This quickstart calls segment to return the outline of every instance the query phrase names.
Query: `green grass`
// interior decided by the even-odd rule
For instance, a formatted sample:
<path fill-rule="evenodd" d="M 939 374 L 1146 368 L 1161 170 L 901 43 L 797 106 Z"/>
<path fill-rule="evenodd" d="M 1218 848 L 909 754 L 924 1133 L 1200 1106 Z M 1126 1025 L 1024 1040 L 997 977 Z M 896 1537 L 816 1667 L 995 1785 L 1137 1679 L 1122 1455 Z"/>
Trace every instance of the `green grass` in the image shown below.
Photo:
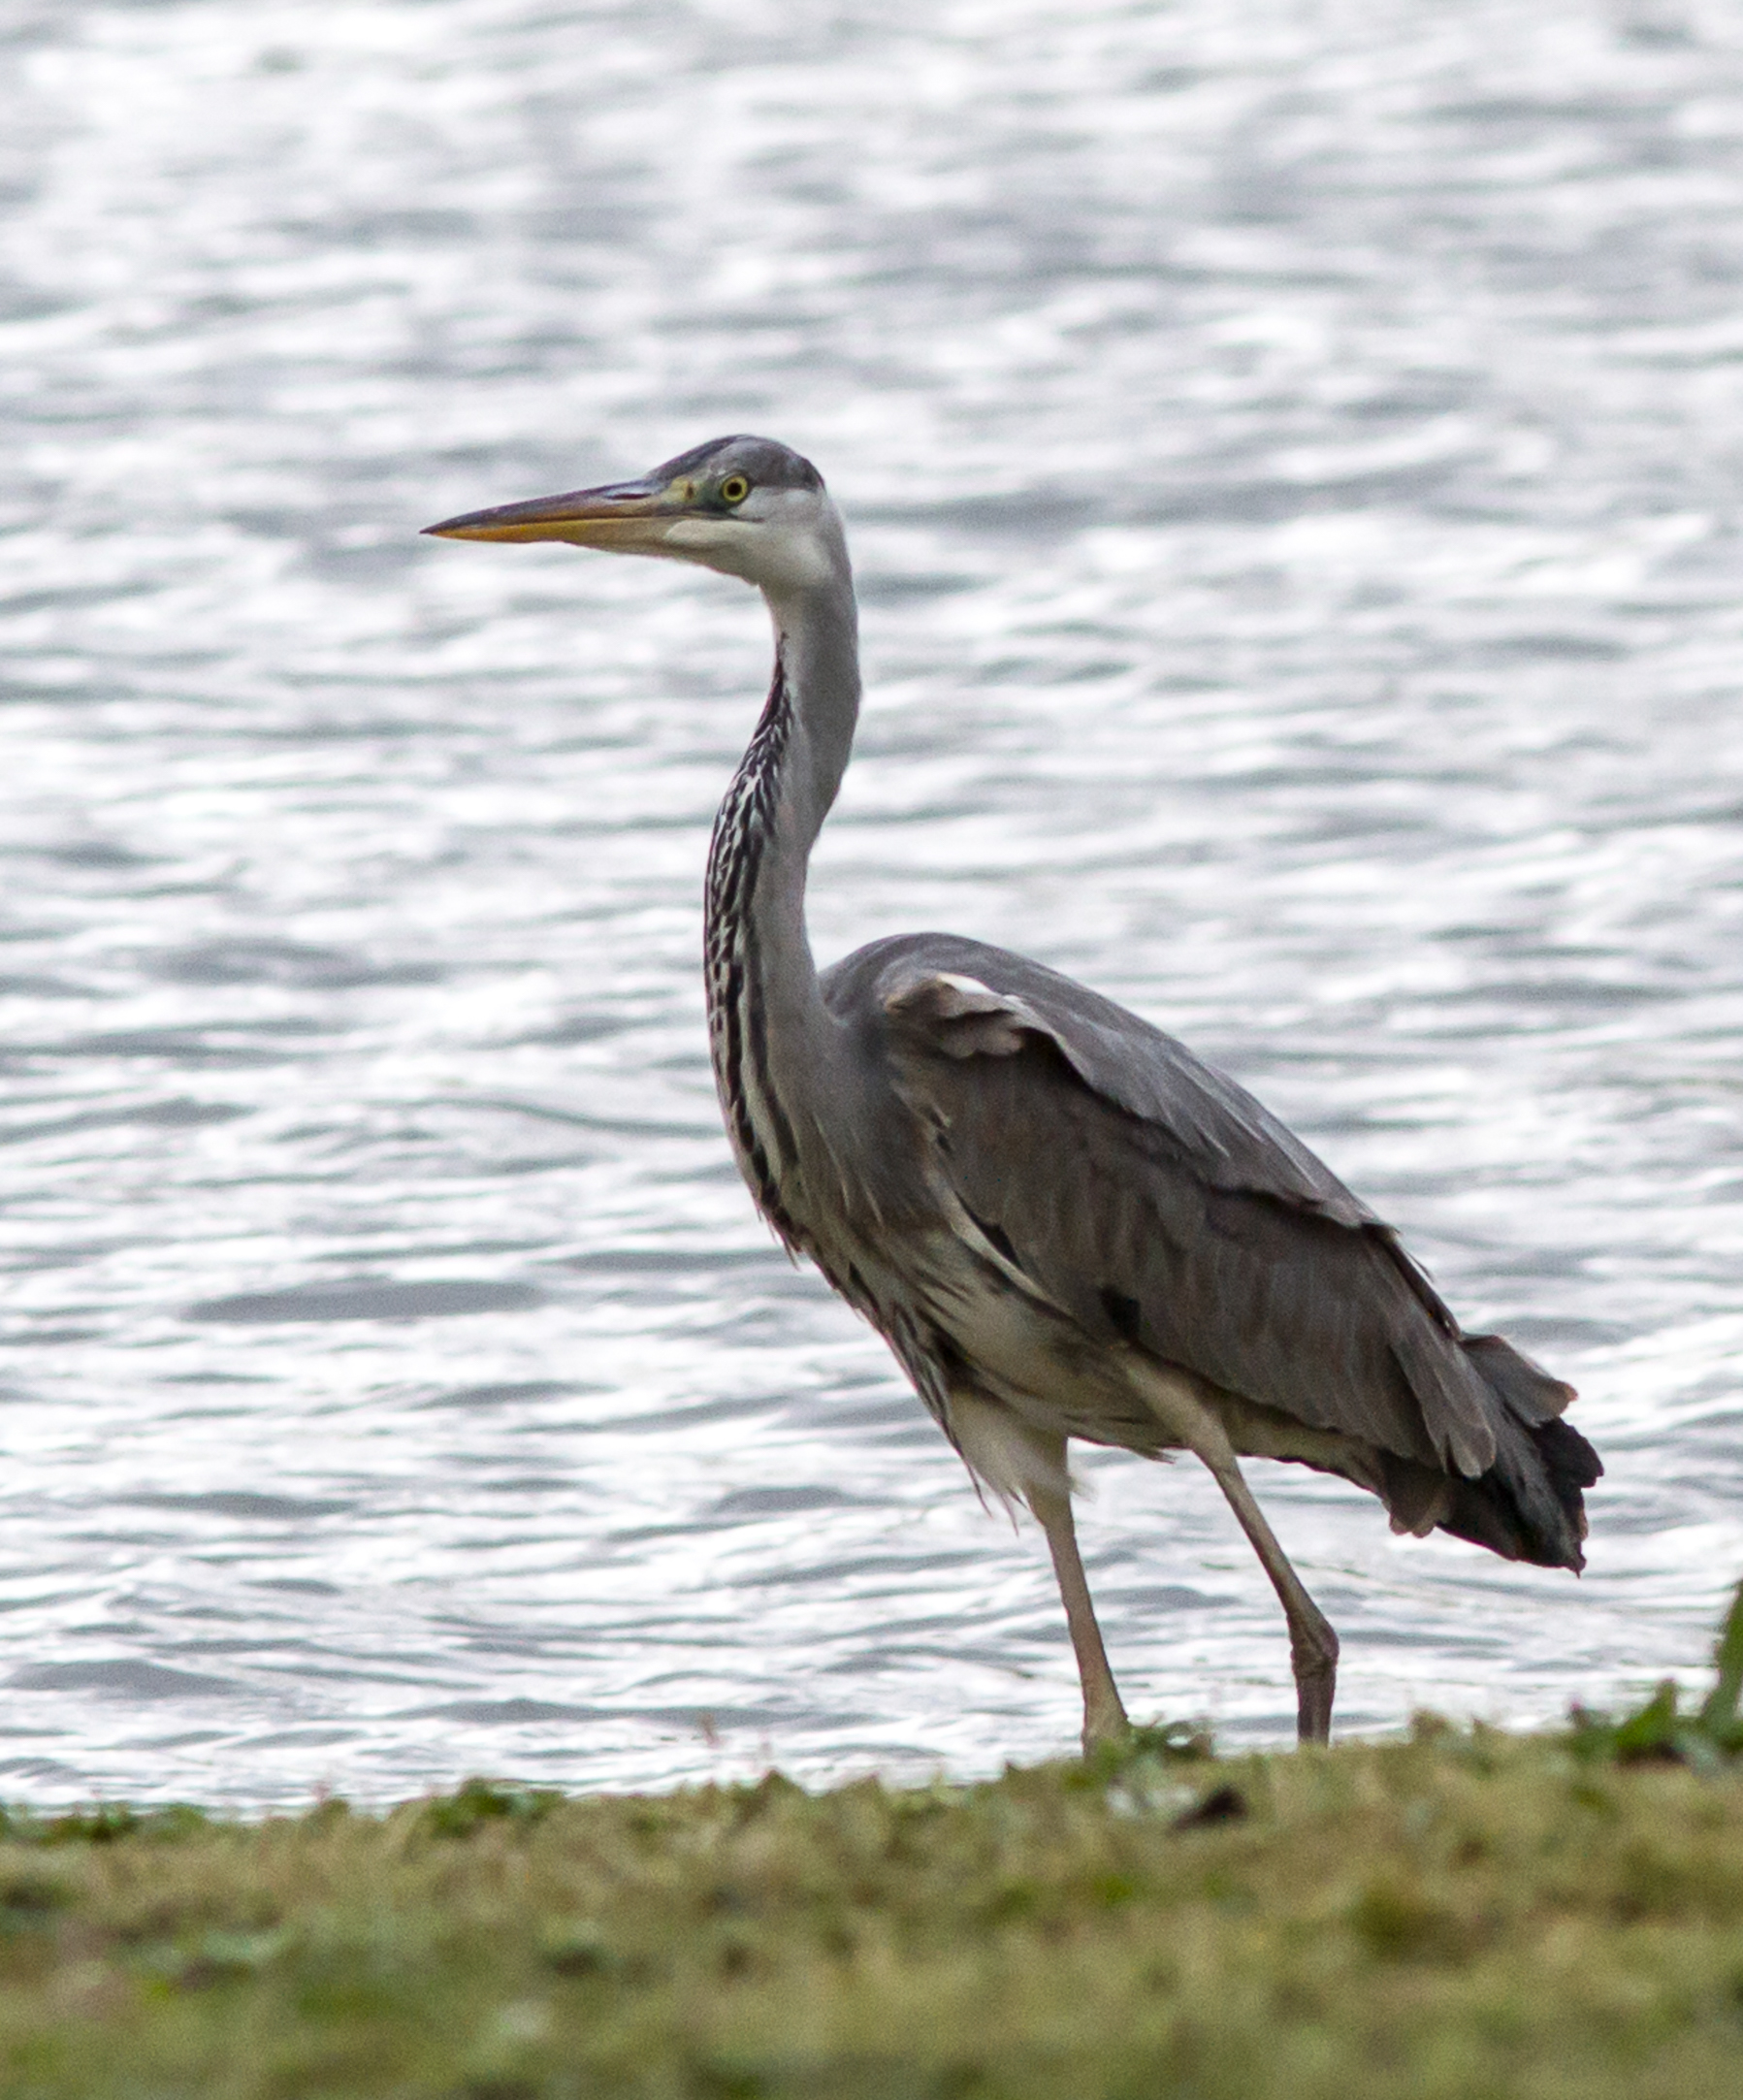
<path fill-rule="evenodd" d="M 1525 1739 L 1423 1721 L 1410 1741 L 1220 1761 L 1178 1733 L 1140 1738 L 1128 1754 L 1017 1772 L 985 1785 L 891 1791 L 870 1781 L 813 1796 L 783 1780 L 659 1797 L 574 1798 L 484 1784 L 371 1818 L 333 1803 L 299 1818 L 229 1825 L 187 1810 L 8 1820 L 0 1839 L 0 2094 L 58 2096 L 420 2096 L 517 2100 L 605 2094 L 677 2100 L 1143 2100 L 1176 2094 L 1198 2100 L 1692 2100 L 1743 2093 L 1743 1766 L 1734 1765 L 1743 1606 L 1728 1621 L 1716 1695 L 1688 1716 L 1667 1694 L 1622 1722 L 1580 1715 L 1567 1734 Z"/>

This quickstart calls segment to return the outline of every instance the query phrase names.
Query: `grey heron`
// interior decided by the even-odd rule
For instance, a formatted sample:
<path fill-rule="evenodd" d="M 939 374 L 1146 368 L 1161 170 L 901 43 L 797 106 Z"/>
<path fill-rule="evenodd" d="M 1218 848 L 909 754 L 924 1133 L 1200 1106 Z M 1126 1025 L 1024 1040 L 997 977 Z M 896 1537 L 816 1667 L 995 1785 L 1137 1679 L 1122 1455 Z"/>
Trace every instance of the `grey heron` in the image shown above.
<path fill-rule="evenodd" d="M 804 922 L 808 859 L 849 762 L 860 698 L 855 598 L 842 520 L 814 466 L 778 441 L 739 435 L 701 444 L 634 480 L 460 515 L 426 530 L 456 540 L 558 542 L 697 564 L 759 587 L 773 617 L 775 662 L 767 702 L 715 823 L 706 879 L 705 969 L 712 1065 L 731 1147 L 758 1208 L 791 1252 L 805 1255 L 880 1334 L 978 1483 L 1037 1518 L 1049 1549 L 1081 1682 L 1085 1748 L 1127 1731 L 1075 1536 L 1068 1439 L 1156 1455 L 1188 1450 L 1212 1473 L 1276 1593 L 1288 1625 L 1302 1740 L 1328 1739 L 1340 1644 L 1280 1547 L 1241 1470 L 1243 1455 L 1292 1461 L 1350 1480 L 1381 1500 L 1397 1532 L 1443 1531 L 1513 1560 L 1580 1569 L 1587 1526 L 1581 1494 L 1602 1471 L 1592 1445 L 1561 1417 L 1574 1394 L 1497 1336 L 1466 1334 L 1393 1232 L 1247 1092 L 1146 1020 L 1043 965 L 974 940 L 930 932 L 877 940 L 819 974 Z"/>

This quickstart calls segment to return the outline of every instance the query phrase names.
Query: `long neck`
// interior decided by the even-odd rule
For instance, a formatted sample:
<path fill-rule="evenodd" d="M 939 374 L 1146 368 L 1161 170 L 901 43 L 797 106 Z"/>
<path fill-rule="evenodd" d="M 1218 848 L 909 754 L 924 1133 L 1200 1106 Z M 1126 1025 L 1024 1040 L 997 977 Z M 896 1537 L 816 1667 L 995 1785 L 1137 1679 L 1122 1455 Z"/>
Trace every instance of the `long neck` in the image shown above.
<path fill-rule="evenodd" d="M 859 697 L 855 610 L 846 575 L 825 587 L 769 599 L 777 638 L 774 673 L 766 707 L 717 817 L 706 878 L 705 964 L 712 1059 L 722 1106 L 738 1161 L 759 1208 L 791 1245 L 810 1244 L 803 1190 L 828 1149 L 817 1111 L 835 1099 L 846 1049 L 823 1002 L 803 920 L 809 855 L 840 785 L 851 752 Z"/>

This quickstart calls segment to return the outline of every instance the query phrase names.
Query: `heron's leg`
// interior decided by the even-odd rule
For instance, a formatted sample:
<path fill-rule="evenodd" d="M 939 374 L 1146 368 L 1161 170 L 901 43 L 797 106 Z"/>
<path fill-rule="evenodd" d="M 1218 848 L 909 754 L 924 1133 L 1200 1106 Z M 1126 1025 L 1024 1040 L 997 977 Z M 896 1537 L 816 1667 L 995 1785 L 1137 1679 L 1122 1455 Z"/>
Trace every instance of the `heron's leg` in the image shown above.
<path fill-rule="evenodd" d="M 1030 1484 L 1025 1497 L 1047 1538 L 1079 1667 L 1084 1709 L 1082 1743 L 1086 1754 L 1103 1741 L 1117 1740 L 1129 1730 L 1128 1719 L 1111 1669 L 1076 1538 L 1070 1492 Z"/>
<path fill-rule="evenodd" d="M 1134 1366 L 1134 1380 L 1154 1413 L 1206 1466 L 1219 1485 L 1254 1549 L 1283 1607 L 1290 1633 L 1292 1664 L 1298 1695 L 1298 1738 L 1305 1742 L 1328 1742 L 1340 1646 L 1336 1633 L 1298 1577 L 1244 1479 L 1236 1453 L 1222 1422 L 1178 1375 L 1171 1375 L 1152 1364 Z"/>
<path fill-rule="evenodd" d="M 1020 1497 L 1041 1524 L 1049 1544 L 1078 1664 L 1084 1702 L 1083 1741 L 1085 1750 L 1127 1731 L 1127 1718 L 1110 1668 L 1076 1539 L 1065 1435 L 1020 1419 L 1011 1408 L 962 1383 L 949 1391 L 949 1432 L 974 1475 L 1010 1503 Z"/>
<path fill-rule="evenodd" d="M 1338 1636 L 1298 1577 L 1244 1479 L 1232 1447 L 1217 1426 L 1224 1454 L 1198 1453 L 1217 1481 L 1252 1545 L 1283 1607 L 1290 1632 L 1292 1664 L 1298 1695 L 1298 1738 L 1304 1742 L 1328 1742 L 1340 1647 Z"/>

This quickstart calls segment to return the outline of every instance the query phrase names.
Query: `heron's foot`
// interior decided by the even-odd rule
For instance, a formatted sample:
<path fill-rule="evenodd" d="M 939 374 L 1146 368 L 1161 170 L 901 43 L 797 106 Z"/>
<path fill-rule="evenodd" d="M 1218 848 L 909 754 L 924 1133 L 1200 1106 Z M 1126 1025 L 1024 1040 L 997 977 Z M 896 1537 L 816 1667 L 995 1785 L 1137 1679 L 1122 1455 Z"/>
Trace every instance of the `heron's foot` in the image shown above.
<path fill-rule="evenodd" d="M 1339 1642 L 1329 1624 L 1321 1621 L 1319 1627 L 1310 1630 L 1309 1637 L 1292 1640 L 1292 1662 L 1298 1696 L 1298 1740 L 1303 1743 L 1328 1743 L 1335 1694 Z"/>
<path fill-rule="evenodd" d="M 1133 1729 L 1121 1701 L 1110 1684 L 1110 1696 L 1086 1702 L 1081 1739 L 1084 1757 L 1092 1756 L 1103 1744 L 1122 1745 L 1130 1740 Z"/>

